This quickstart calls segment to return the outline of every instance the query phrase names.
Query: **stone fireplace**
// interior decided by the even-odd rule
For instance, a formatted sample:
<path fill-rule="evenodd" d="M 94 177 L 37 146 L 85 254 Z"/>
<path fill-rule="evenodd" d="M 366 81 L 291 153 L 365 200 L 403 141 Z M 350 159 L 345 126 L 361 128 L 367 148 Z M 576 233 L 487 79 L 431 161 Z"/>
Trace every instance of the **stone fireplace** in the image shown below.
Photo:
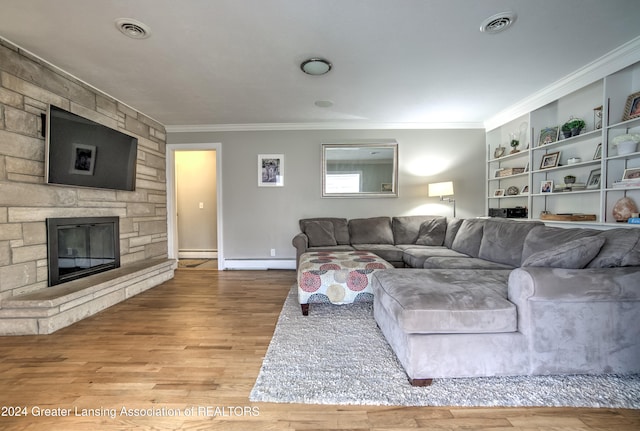
<path fill-rule="evenodd" d="M 48 285 L 52 286 L 101 272 L 120 267 L 119 226 L 119 217 L 77 217 L 75 218 L 50 218 L 46 220 L 47 228 Z"/>

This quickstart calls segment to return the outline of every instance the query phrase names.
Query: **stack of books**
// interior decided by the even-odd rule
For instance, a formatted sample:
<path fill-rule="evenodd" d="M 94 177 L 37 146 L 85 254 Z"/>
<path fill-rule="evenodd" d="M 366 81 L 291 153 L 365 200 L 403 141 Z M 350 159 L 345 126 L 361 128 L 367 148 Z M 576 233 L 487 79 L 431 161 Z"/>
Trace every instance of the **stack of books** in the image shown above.
<path fill-rule="evenodd" d="M 575 191 L 584 190 L 586 189 L 586 185 L 585 183 L 581 183 L 563 184 L 561 183 L 556 185 L 555 184 L 553 192 L 568 192 Z"/>
<path fill-rule="evenodd" d="M 640 179 L 622 179 L 624 180 L 620 180 L 613 183 L 613 188 L 617 188 L 640 187 Z"/>

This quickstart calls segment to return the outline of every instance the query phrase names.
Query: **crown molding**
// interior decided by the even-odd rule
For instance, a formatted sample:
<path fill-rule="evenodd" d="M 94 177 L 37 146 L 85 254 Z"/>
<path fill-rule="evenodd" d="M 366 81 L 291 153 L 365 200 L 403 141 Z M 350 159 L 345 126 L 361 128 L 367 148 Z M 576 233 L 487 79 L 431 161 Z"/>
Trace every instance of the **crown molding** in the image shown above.
<path fill-rule="evenodd" d="M 640 61 L 640 36 L 611 51 L 603 56 L 526 98 L 488 119 L 484 123 L 484 128 L 489 131 L 556 100 L 639 61 Z"/>
<path fill-rule="evenodd" d="M 192 125 L 165 125 L 167 133 L 212 132 L 257 131 L 299 131 L 322 130 L 414 130 L 437 129 L 484 129 L 484 124 L 481 122 L 455 122 L 447 123 L 443 122 L 435 123 L 377 123 L 373 122 L 369 123 L 357 122 L 324 122 L 320 123 L 263 123 L 241 124 L 214 124 Z"/>

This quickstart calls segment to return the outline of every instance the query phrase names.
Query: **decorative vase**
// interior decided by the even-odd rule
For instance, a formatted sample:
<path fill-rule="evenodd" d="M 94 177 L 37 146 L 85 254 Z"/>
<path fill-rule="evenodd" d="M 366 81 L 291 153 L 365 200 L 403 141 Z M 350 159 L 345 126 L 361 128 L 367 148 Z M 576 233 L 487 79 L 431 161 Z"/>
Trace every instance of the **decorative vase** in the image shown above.
<path fill-rule="evenodd" d="M 617 143 L 618 155 L 624 155 L 629 154 L 635 152 L 638 144 L 637 142 L 630 140 L 629 141 L 625 141 Z"/>
<path fill-rule="evenodd" d="M 634 201 L 631 198 L 625 197 L 617 201 L 613 208 L 612 213 L 615 220 L 619 222 L 625 222 L 631 217 L 633 213 L 637 213 L 638 209 Z"/>

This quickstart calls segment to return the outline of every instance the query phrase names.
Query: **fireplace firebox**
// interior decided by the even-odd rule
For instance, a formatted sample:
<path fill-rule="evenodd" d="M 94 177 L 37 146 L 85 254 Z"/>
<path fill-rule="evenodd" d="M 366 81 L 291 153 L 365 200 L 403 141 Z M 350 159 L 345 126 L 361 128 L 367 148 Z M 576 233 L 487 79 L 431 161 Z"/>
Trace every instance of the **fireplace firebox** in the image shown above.
<path fill-rule="evenodd" d="M 101 272 L 120 267 L 119 217 L 82 217 L 80 218 L 50 218 L 46 220 L 47 230 L 48 268 L 49 286 L 55 285 Z"/>

